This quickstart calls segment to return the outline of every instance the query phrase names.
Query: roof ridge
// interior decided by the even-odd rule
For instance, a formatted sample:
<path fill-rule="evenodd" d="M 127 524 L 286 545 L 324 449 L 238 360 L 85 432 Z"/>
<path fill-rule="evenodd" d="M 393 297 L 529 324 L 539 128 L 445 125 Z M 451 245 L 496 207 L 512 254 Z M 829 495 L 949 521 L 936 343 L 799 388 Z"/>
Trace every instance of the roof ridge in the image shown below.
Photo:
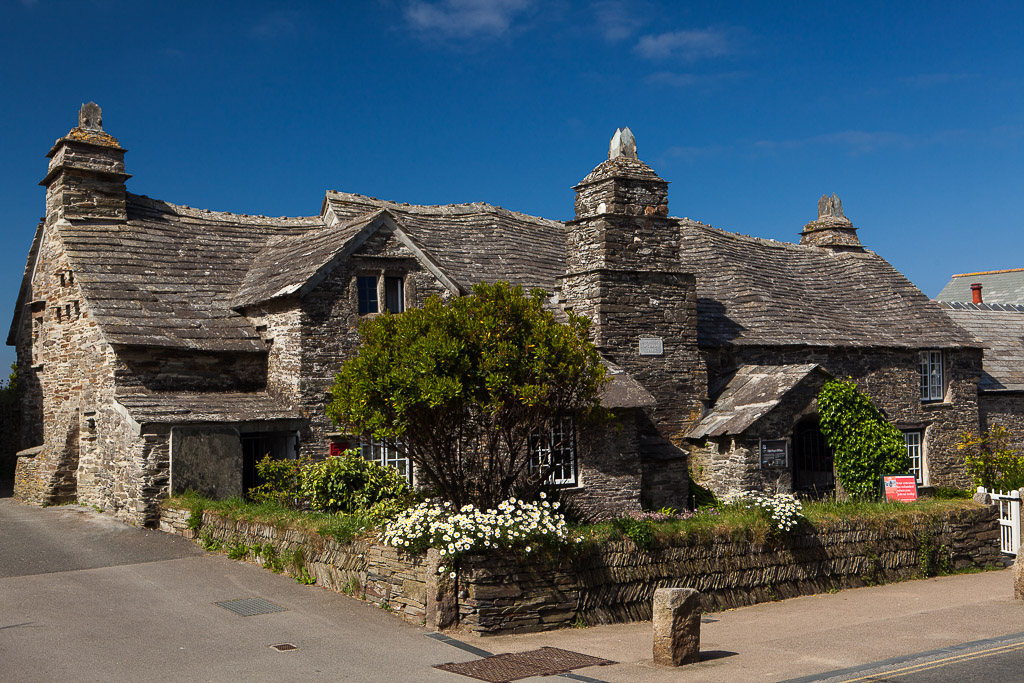
<path fill-rule="evenodd" d="M 998 302 L 977 304 L 972 302 L 934 300 L 941 307 L 951 310 L 967 310 L 981 312 L 998 312 L 1017 313 L 1024 314 L 1024 304 L 1000 303 Z"/>
<path fill-rule="evenodd" d="M 218 221 L 230 222 L 234 219 L 244 219 L 244 221 L 234 221 L 249 223 L 255 222 L 270 225 L 287 225 L 304 226 L 323 225 L 320 215 L 291 217 L 285 216 L 275 217 L 220 211 L 216 211 L 177 204 L 128 192 L 126 197 L 135 208 L 161 213 L 172 213 L 179 216 Z"/>
<path fill-rule="evenodd" d="M 1024 268 L 1012 268 L 1010 269 L 995 270 L 956 274 L 951 275 L 953 278 L 983 275 L 1000 274 L 1014 272 L 1020 272 L 1024 271 Z"/>
<path fill-rule="evenodd" d="M 508 216 L 540 224 L 562 226 L 565 222 L 510 210 L 484 202 L 475 202 L 456 204 L 432 205 L 422 205 L 396 202 L 358 194 L 334 190 L 328 190 L 326 195 L 344 199 L 349 198 L 352 203 L 365 204 L 398 211 L 416 214 L 439 215 L 470 215 L 482 213 L 488 213 Z"/>
<path fill-rule="evenodd" d="M 804 253 L 818 253 L 826 255 L 868 254 L 878 256 L 875 252 L 866 248 L 856 251 L 843 251 L 837 252 L 812 245 L 807 245 L 770 238 L 766 238 L 735 232 L 717 227 L 686 217 L 671 217 L 681 227 L 693 227 L 715 233 L 720 236 L 742 242 L 751 242 L 771 247 L 790 249 Z"/>

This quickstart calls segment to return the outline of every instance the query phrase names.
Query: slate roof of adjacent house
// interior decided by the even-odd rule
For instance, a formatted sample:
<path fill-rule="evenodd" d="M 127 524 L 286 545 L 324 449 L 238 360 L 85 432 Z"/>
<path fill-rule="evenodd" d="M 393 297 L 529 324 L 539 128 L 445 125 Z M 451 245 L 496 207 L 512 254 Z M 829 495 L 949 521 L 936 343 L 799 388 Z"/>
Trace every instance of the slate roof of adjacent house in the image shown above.
<path fill-rule="evenodd" d="M 1024 391 L 1024 305 L 950 302 L 942 302 L 944 312 L 958 324 L 981 340 L 985 347 L 983 358 L 983 371 L 979 384 L 979 391 Z"/>
<path fill-rule="evenodd" d="M 977 345 L 973 337 L 952 323 L 934 303 L 883 258 L 868 250 L 839 251 L 762 239 L 727 232 L 687 219 L 681 219 L 681 267 L 696 276 L 698 327 L 698 343 L 702 346 L 738 345 L 883 347 L 888 348 L 944 348 Z"/>
<path fill-rule="evenodd" d="M 203 211 L 128 194 L 128 222 L 105 224 L 60 222 L 55 224 L 91 313 L 110 343 L 215 351 L 264 351 L 257 333 L 245 317 L 231 309 L 231 300 L 255 256 L 270 237 L 299 234 L 323 226 L 320 218 L 272 218 Z"/>
<path fill-rule="evenodd" d="M 131 418 L 140 425 L 151 424 L 196 424 L 252 422 L 306 419 L 299 410 L 285 405 L 264 393 L 220 393 L 160 392 L 146 393 L 145 392 L 118 394 L 115 398 L 127 411 Z"/>
<path fill-rule="evenodd" d="M 973 298 L 970 285 L 976 283 L 982 284 L 982 299 L 986 303 L 1024 304 L 1024 268 L 960 274 L 955 274 L 935 298 L 940 301 L 955 302 L 972 302 Z"/>
<path fill-rule="evenodd" d="M 699 422 L 686 436 L 695 439 L 742 433 L 775 408 L 788 393 L 815 372 L 828 376 L 817 364 L 779 366 L 755 365 L 744 365 L 730 378 L 714 404 L 714 409 Z"/>

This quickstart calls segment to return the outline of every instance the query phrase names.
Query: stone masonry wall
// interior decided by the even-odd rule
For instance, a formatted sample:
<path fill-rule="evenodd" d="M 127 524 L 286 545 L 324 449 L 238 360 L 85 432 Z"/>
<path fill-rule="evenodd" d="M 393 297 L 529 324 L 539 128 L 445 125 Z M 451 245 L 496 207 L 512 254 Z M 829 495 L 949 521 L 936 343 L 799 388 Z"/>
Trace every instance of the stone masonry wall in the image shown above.
<path fill-rule="evenodd" d="M 379 544 L 362 541 L 344 544 L 309 533 L 232 520 L 204 511 L 201 530 L 225 544 L 272 545 L 279 556 L 302 550 L 302 563 L 319 586 L 354 594 L 388 607 L 406 620 L 436 628 L 438 603 L 457 599 L 459 630 L 482 635 L 550 630 L 581 621 L 589 625 L 650 619 L 653 592 L 660 587 L 692 587 L 702 592 L 703 609 L 712 610 L 920 576 L 923 565 L 938 562 L 938 568 L 957 569 L 992 566 L 1000 562 L 997 508 L 981 506 L 889 525 L 839 521 L 787 537 L 778 543 L 722 538 L 683 540 L 674 545 L 642 551 L 625 539 L 572 556 L 472 556 L 460 558 L 457 582 L 435 591 L 439 554 L 412 556 Z M 159 529 L 192 539 L 198 534 L 188 528 L 189 510 L 164 508 Z"/>
<path fill-rule="evenodd" d="M 920 377 L 918 367 L 918 349 L 890 349 L 770 348 L 739 348 L 707 351 L 707 362 L 713 383 L 722 373 L 746 363 L 771 365 L 817 363 L 833 376 L 839 378 L 851 377 L 891 422 L 901 429 L 919 429 L 923 431 L 926 466 L 926 485 L 967 488 L 971 485 L 956 447 L 957 436 L 960 432 L 977 430 L 979 422 L 977 383 L 981 370 L 981 351 L 974 349 L 944 350 L 946 393 L 944 402 L 922 403 L 920 399 Z"/>
<path fill-rule="evenodd" d="M 614 412 L 612 420 L 603 424 L 585 427 L 578 439 L 579 488 L 575 490 L 565 490 L 565 494 L 583 518 L 595 521 L 609 519 L 630 511 L 640 511 L 641 485 L 641 466 L 636 455 L 638 451 L 635 409 L 625 409 Z"/>
<path fill-rule="evenodd" d="M 302 455 L 326 456 L 329 434 L 337 430 L 324 413 L 329 391 L 343 362 L 354 356 L 360 343 L 358 324 L 364 319 L 376 314 L 360 316 L 358 312 L 358 295 L 355 278 L 360 275 L 376 275 L 379 283 L 378 299 L 380 310 L 384 307 L 383 276 L 404 276 L 405 308 L 420 307 L 431 295 L 452 296 L 413 256 L 389 230 L 383 228 L 370 238 L 348 262 L 337 268 L 316 288 L 302 299 L 301 338 L 302 349 L 300 390 L 302 411 L 310 418 L 309 432 L 302 435 Z"/>
<path fill-rule="evenodd" d="M 997 425 L 1004 427 L 1012 433 L 1013 438 L 1010 447 L 1024 453 L 1024 393 L 981 393 L 979 397 L 980 427 L 985 430 Z"/>
<path fill-rule="evenodd" d="M 463 630 L 486 635 L 549 630 L 579 620 L 588 625 L 650 619 L 654 590 L 666 587 L 690 587 L 701 591 L 704 610 L 731 608 L 784 598 L 920 576 L 923 550 L 933 552 L 951 568 L 984 567 L 1000 562 L 996 511 L 991 506 L 964 511 L 944 519 L 921 520 L 915 525 L 872 528 L 862 523 L 838 522 L 813 533 L 803 533 L 788 537 L 778 544 L 719 538 L 708 540 L 695 539 L 668 547 L 639 551 L 630 541 L 618 541 L 577 557 L 543 561 L 536 558 L 500 557 L 463 558 L 460 568 L 460 623 Z"/>

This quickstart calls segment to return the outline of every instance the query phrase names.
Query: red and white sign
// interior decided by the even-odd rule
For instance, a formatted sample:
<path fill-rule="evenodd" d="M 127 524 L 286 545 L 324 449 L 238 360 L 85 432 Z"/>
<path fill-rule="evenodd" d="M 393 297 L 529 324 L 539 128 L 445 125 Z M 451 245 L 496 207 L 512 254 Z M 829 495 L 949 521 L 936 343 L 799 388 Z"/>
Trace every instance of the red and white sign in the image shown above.
<path fill-rule="evenodd" d="M 906 502 L 912 502 L 918 500 L 917 484 L 915 476 L 911 474 L 901 474 L 899 475 L 885 475 L 882 477 L 883 481 L 883 488 L 885 495 L 887 501 Z"/>

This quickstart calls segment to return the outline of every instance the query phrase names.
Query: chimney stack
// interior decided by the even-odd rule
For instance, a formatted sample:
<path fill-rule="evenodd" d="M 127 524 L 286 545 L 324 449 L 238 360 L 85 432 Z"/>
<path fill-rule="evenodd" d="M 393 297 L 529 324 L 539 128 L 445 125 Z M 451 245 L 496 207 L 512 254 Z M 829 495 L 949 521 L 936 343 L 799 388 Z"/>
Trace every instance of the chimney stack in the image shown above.
<path fill-rule="evenodd" d="M 982 283 L 973 283 L 970 285 L 972 293 L 972 302 L 975 304 L 983 304 L 982 289 Z"/>

